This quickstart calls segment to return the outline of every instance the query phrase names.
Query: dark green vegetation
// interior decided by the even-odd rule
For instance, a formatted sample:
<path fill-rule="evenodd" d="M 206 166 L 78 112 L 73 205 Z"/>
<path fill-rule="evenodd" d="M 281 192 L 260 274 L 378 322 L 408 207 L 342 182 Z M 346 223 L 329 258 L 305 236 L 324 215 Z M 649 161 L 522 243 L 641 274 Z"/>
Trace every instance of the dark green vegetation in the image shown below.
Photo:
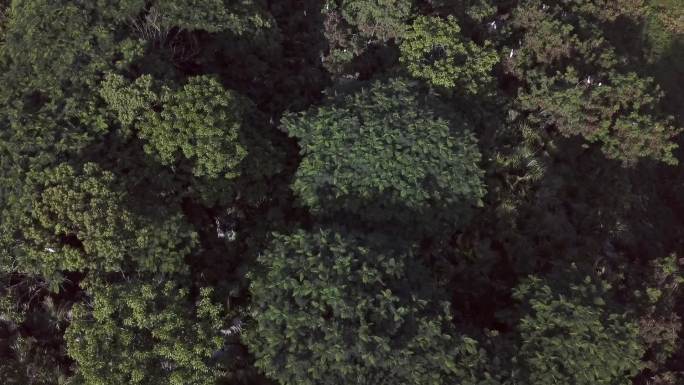
<path fill-rule="evenodd" d="M 684 385 L 684 242 L 684 156 L 680 149 L 684 119 L 684 0 L 0 0 L 0 383 L 10 385 L 221 385 L 461 385 Z"/>

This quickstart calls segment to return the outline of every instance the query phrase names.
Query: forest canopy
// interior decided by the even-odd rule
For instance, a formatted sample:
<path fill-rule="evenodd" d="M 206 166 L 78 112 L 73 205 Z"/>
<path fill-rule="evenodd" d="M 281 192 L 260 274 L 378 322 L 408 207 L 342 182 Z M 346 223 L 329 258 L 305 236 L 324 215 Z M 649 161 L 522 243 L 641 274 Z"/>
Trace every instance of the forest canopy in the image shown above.
<path fill-rule="evenodd" d="M 10 385 L 328 385 L 332 384 L 481 385 L 684 385 L 684 173 L 681 150 L 684 109 L 684 0 L 0 0 L 0 383 Z"/>

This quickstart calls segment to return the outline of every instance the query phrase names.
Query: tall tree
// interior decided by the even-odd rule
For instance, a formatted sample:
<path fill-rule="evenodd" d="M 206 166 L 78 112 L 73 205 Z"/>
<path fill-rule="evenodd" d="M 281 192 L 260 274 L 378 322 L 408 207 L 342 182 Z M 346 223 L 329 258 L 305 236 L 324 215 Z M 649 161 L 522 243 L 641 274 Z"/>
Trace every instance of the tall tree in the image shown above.
<path fill-rule="evenodd" d="M 636 324 L 627 320 L 623 315 L 608 308 L 605 299 L 605 288 L 588 278 L 579 284 L 570 286 L 568 291 L 557 292 L 538 278 L 533 277 L 519 285 L 514 292 L 514 297 L 524 302 L 524 316 L 520 319 L 517 329 L 521 343 L 513 360 L 513 378 L 528 384 L 567 383 L 588 385 L 625 383 L 640 370 L 639 360 L 644 351 L 637 338 L 638 329 Z"/>
<path fill-rule="evenodd" d="M 671 164 L 677 162 L 671 152 L 677 147 L 673 139 L 681 130 L 672 126 L 670 118 L 658 109 L 663 94 L 650 78 L 640 76 L 633 70 L 634 62 L 629 56 L 618 50 L 621 43 L 607 32 L 614 28 L 623 28 L 630 23 L 638 23 L 643 6 L 642 1 L 599 2 L 581 1 L 548 5 L 539 0 L 528 0 L 520 3 L 512 13 L 508 28 L 510 34 L 510 52 L 504 64 L 506 71 L 518 78 L 522 86 L 518 90 L 520 109 L 531 116 L 531 120 L 541 128 L 553 128 L 564 136 L 581 135 L 591 142 L 599 142 L 607 157 L 619 160 L 626 164 L 633 164 L 642 158 L 651 158 Z"/>
<path fill-rule="evenodd" d="M 452 327 L 449 306 L 424 284 L 428 276 L 410 251 L 396 251 L 386 242 L 370 236 L 363 237 L 334 230 L 321 230 L 313 233 L 298 231 L 291 235 L 277 235 L 271 246 L 259 259 L 261 271 L 255 272 L 251 286 L 253 319 L 246 332 L 245 339 L 251 351 L 256 357 L 256 366 L 269 376 L 284 384 L 372 383 L 433 384 L 455 383 L 474 384 L 480 375 L 477 365 L 481 363 L 476 341 L 458 334 Z"/>
<path fill-rule="evenodd" d="M 163 0 L 156 1 L 152 8 L 153 12 L 158 13 L 158 20 L 160 27 L 170 28 L 175 27 L 193 30 L 203 30 L 209 32 L 230 31 L 237 34 L 253 31 L 270 26 L 270 17 L 265 11 L 263 1 L 257 0 L 242 0 L 238 1 L 216 0 Z"/>
<path fill-rule="evenodd" d="M 418 84 L 397 79 L 385 82 L 378 81 L 362 86 L 361 90 L 330 101 L 327 105 L 299 115 L 290 114 L 283 119 L 283 126 L 289 135 L 298 139 L 303 157 L 296 174 L 293 189 L 305 204 L 315 212 L 331 213 L 341 210 L 359 214 L 369 219 L 412 218 L 412 213 L 437 212 L 451 206 L 452 211 L 442 213 L 453 223 L 483 196 L 482 172 L 478 165 L 480 155 L 466 119 L 456 115 L 451 121 L 441 117 L 428 106 L 429 97 L 422 96 Z"/>
<path fill-rule="evenodd" d="M 411 0 L 346 0 L 340 1 L 326 0 L 322 11 L 325 16 L 325 26 L 329 49 L 328 53 L 323 59 L 326 68 L 334 74 L 339 74 L 345 71 L 345 67 L 349 67 L 352 62 L 374 47 L 390 44 L 403 36 L 407 29 L 407 23 L 412 17 L 412 13 L 415 1 Z"/>
<path fill-rule="evenodd" d="M 112 173 L 102 170 L 95 164 L 89 163 L 78 169 L 64 163 L 55 168 L 28 174 L 23 196 L 3 211 L 2 234 L 2 252 L 23 272 L 29 272 L 51 278 L 58 278 L 60 271 L 82 271 L 115 272 L 131 270 L 172 272 L 184 270 L 184 258 L 196 241 L 196 236 L 181 214 L 155 209 L 157 218 L 142 215 L 127 203 L 128 198 Z"/>
<path fill-rule="evenodd" d="M 201 288 L 196 299 L 192 298 L 183 278 L 139 275 L 109 284 L 98 278 L 90 279 L 82 283 L 90 299 L 87 303 L 76 305 L 73 310 L 72 320 L 66 334 L 69 355 L 78 363 L 76 377 L 88 384 L 170 384 L 174 385 L 215 384 L 221 373 L 221 369 L 212 363 L 212 356 L 222 348 L 224 340 L 220 330 L 224 327 L 225 309 L 213 301 L 211 288 Z"/>
<path fill-rule="evenodd" d="M 144 75 L 128 86 L 121 76 L 110 75 L 102 86 L 101 94 L 115 112 L 124 127 L 137 123 L 135 127 L 139 137 L 147 142 L 145 148 L 146 152 L 157 157 L 162 164 L 170 165 L 177 164 L 181 155 L 193 163 L 193 174 L 200 177 L 205 176 L 213 178 L 220 176 L 230 179 L 238 177 L 238 166 L 247 153 L 239 140 L 239 134 L 245 118 L 243 110 L 249 107 L 249 103 L 238 95 L 225 89 L 213 78 L 204 76 L 191 78 L 180 90 L 174 90 L 162 86 L 158 92 L 154 92 L 151 77 Z"/>
<path fill-rule="evenodd" d="M 401 52 L 400 60 L 412 75 L 418 78 L 424 79 L 434 85 L 449 88 L 456 88 L 466 94 L 472 94 L 490 86 L 493 80 L 491 73 L 493 67 L 499 60 L 498 55 L 488 41 L 483 48 L 471 41 L 467 41 L 460 33 L 461 29 L 453 16 L 448 16 L 445 20 L 438 17 L 429 17 L 419 16 L 413 23 L 403 38 L 400 46 Z"/>

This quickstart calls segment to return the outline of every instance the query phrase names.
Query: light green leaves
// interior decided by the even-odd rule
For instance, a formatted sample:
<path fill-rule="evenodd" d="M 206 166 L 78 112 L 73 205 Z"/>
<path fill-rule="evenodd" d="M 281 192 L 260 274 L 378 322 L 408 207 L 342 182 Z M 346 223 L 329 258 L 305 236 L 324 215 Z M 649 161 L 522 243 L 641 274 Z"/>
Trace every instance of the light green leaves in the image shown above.
<path fill-rule="evenodd" d="M 130 84 L 120 76 L 110 74 L 101 87 L 101 95 L 116 114 L 124 127 L 131 125 L 137 129 L 138 136 L 147 142 L 145 151 L 154 156 L 164 165 L 176 165 L 182 158 L 192 162 L 194 176 L 234 178 L 239 174 L 238 169 L 241 162 L 247 153 L 239 138 L 244 116 L 244 111 L 249 105 L 247 101 L 233 92 L 225 89 L 214 78 L 207 76 L 192 77 L 180 90 L 158 85 L 159 90 L 153 90 L 155 85 L 149 76 L 142 76 Z"/>
<path fill-rule="evenodd" d="M 493 81 L 491 74 L 492 68 L 498 61 L 498 55 L 488 43 L 481 47 L 463 37 L 460 33 L 460 29 L 454 17 L 450 16 L 446 19 L 436 17 L 418 16 L 403 38 L 400 47 L 401 52 L 400 61 L 414 77 L 426 80 L 436 86 L 456 89 L 466 93 L 474 94 Z"/>
<path fill-rule="evenodd" d="M 132 267 L 141 271 L 175 272 L 184 270 L 184 258 L 196 241 L 195 236 L 180 213 L 158 213 L 159 217 L 149 218 L 139 215 L 127 205 L 127 195 L 114 175 L 91 163 L 87 163 L 81 168 L 75 168 L 66 164 L 62 164 L 52 169 L 30 173 L 24 186 L 24 194 L 12 207 L 15 211 L 7 211 L 7 218 L 13 221 L 4 221 L 0 229 L 8 236 L 14 235 L 13 245 L 8 244 L 23 270 L 51 277 L 60 270 L 81 271 L 117 272 Z"/>
<path fill-rule="evenodd" d="M 119 121 L 123 127 L 128 127 L 141 117 L 141 114 L 148 112 L 153 104 L 158 102 L 158 97 L 152 88 L 153 84 L 153 79 L 148 75 L 144 75 L 138 78 L 131 84 L 126 79 L 121 76 L 110 73 L 106 75 L 105 79 L 100 88 L 100 94 L 108 105 L 116 114 Z"/>
<path fill-rule="evenodd" d="M 223 340 L 220 331 L 224 321 L 225 310 L 211 299 L 212 290 L 201 289 L 196 303 L 192 302 L 188 290 L 173 279 L 136 278 L 118 283 L 110 284 L 95 279 L 84 284 L 91 299 L 91 307 L 84 304 L 76 305 L 73 310 L 73 320 L 66 333 L 69 354 L 78 364 L 78 373 L 88 384 L 107 385 L 131 384 L 188 385 L 213 385 L 221 373 L 217 367 L 209 364 L 211 356 L 223 346 Z"/>
<path fill-rule="evenodd" d="M 172 164 L 177 158 L 179 152 L 186 158 L 194 162 L 193 173 L 197 176 L 205 176 L 216 177 L 220 175 L 230 179 L 237 176 L 237 167 L 247 153 L 238 140 L 239 132 L 242 122 L 242 112 L 245 102 L 236 95 L 226 90 L 216 81 L 209 77 L 192 77 L 183 88 L 175 93 L 165 89 L 160 99 L 162 111 L 158 113 L 150 113 L 140 126 L 140 137 L 148 141 L 147 151 L 156 154 L 163 164 Z"/>

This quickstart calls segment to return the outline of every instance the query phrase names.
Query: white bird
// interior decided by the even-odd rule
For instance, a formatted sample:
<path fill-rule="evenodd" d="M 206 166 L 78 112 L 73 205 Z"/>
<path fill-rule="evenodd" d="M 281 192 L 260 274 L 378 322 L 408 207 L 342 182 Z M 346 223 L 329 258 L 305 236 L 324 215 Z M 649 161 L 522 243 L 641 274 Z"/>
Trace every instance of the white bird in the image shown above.
<path fill-rule="evenodd" d="M 56 253 L 56 250 L 52 248 L 48 247 L 44 249 L 46 250 L 45 251 L 52 253 Z"/>
<path fill-rule="evenodd" d="M 223 227 L 222 224 L 218 218 L 215 218 L 216 227 L 217 235 L 218 238 L 225 238 L 226 234 L 226 233 L 222 227 Z"/>
<path fill-rule="evenodd" d="M 220 330 L 223 335 L 228 336 L 237 334 L 241 334 L 243 330 L 243 326 L 242 321 L 238 319 L 233 322 L 232 326 L 231 326 L 227 329 L 222 329 Z"/>
<path fill-rule="evenodd" d="M 514 54 L 514 49 L 511 49 L 509 56 L 509 58 L 512 58 Z"/>

